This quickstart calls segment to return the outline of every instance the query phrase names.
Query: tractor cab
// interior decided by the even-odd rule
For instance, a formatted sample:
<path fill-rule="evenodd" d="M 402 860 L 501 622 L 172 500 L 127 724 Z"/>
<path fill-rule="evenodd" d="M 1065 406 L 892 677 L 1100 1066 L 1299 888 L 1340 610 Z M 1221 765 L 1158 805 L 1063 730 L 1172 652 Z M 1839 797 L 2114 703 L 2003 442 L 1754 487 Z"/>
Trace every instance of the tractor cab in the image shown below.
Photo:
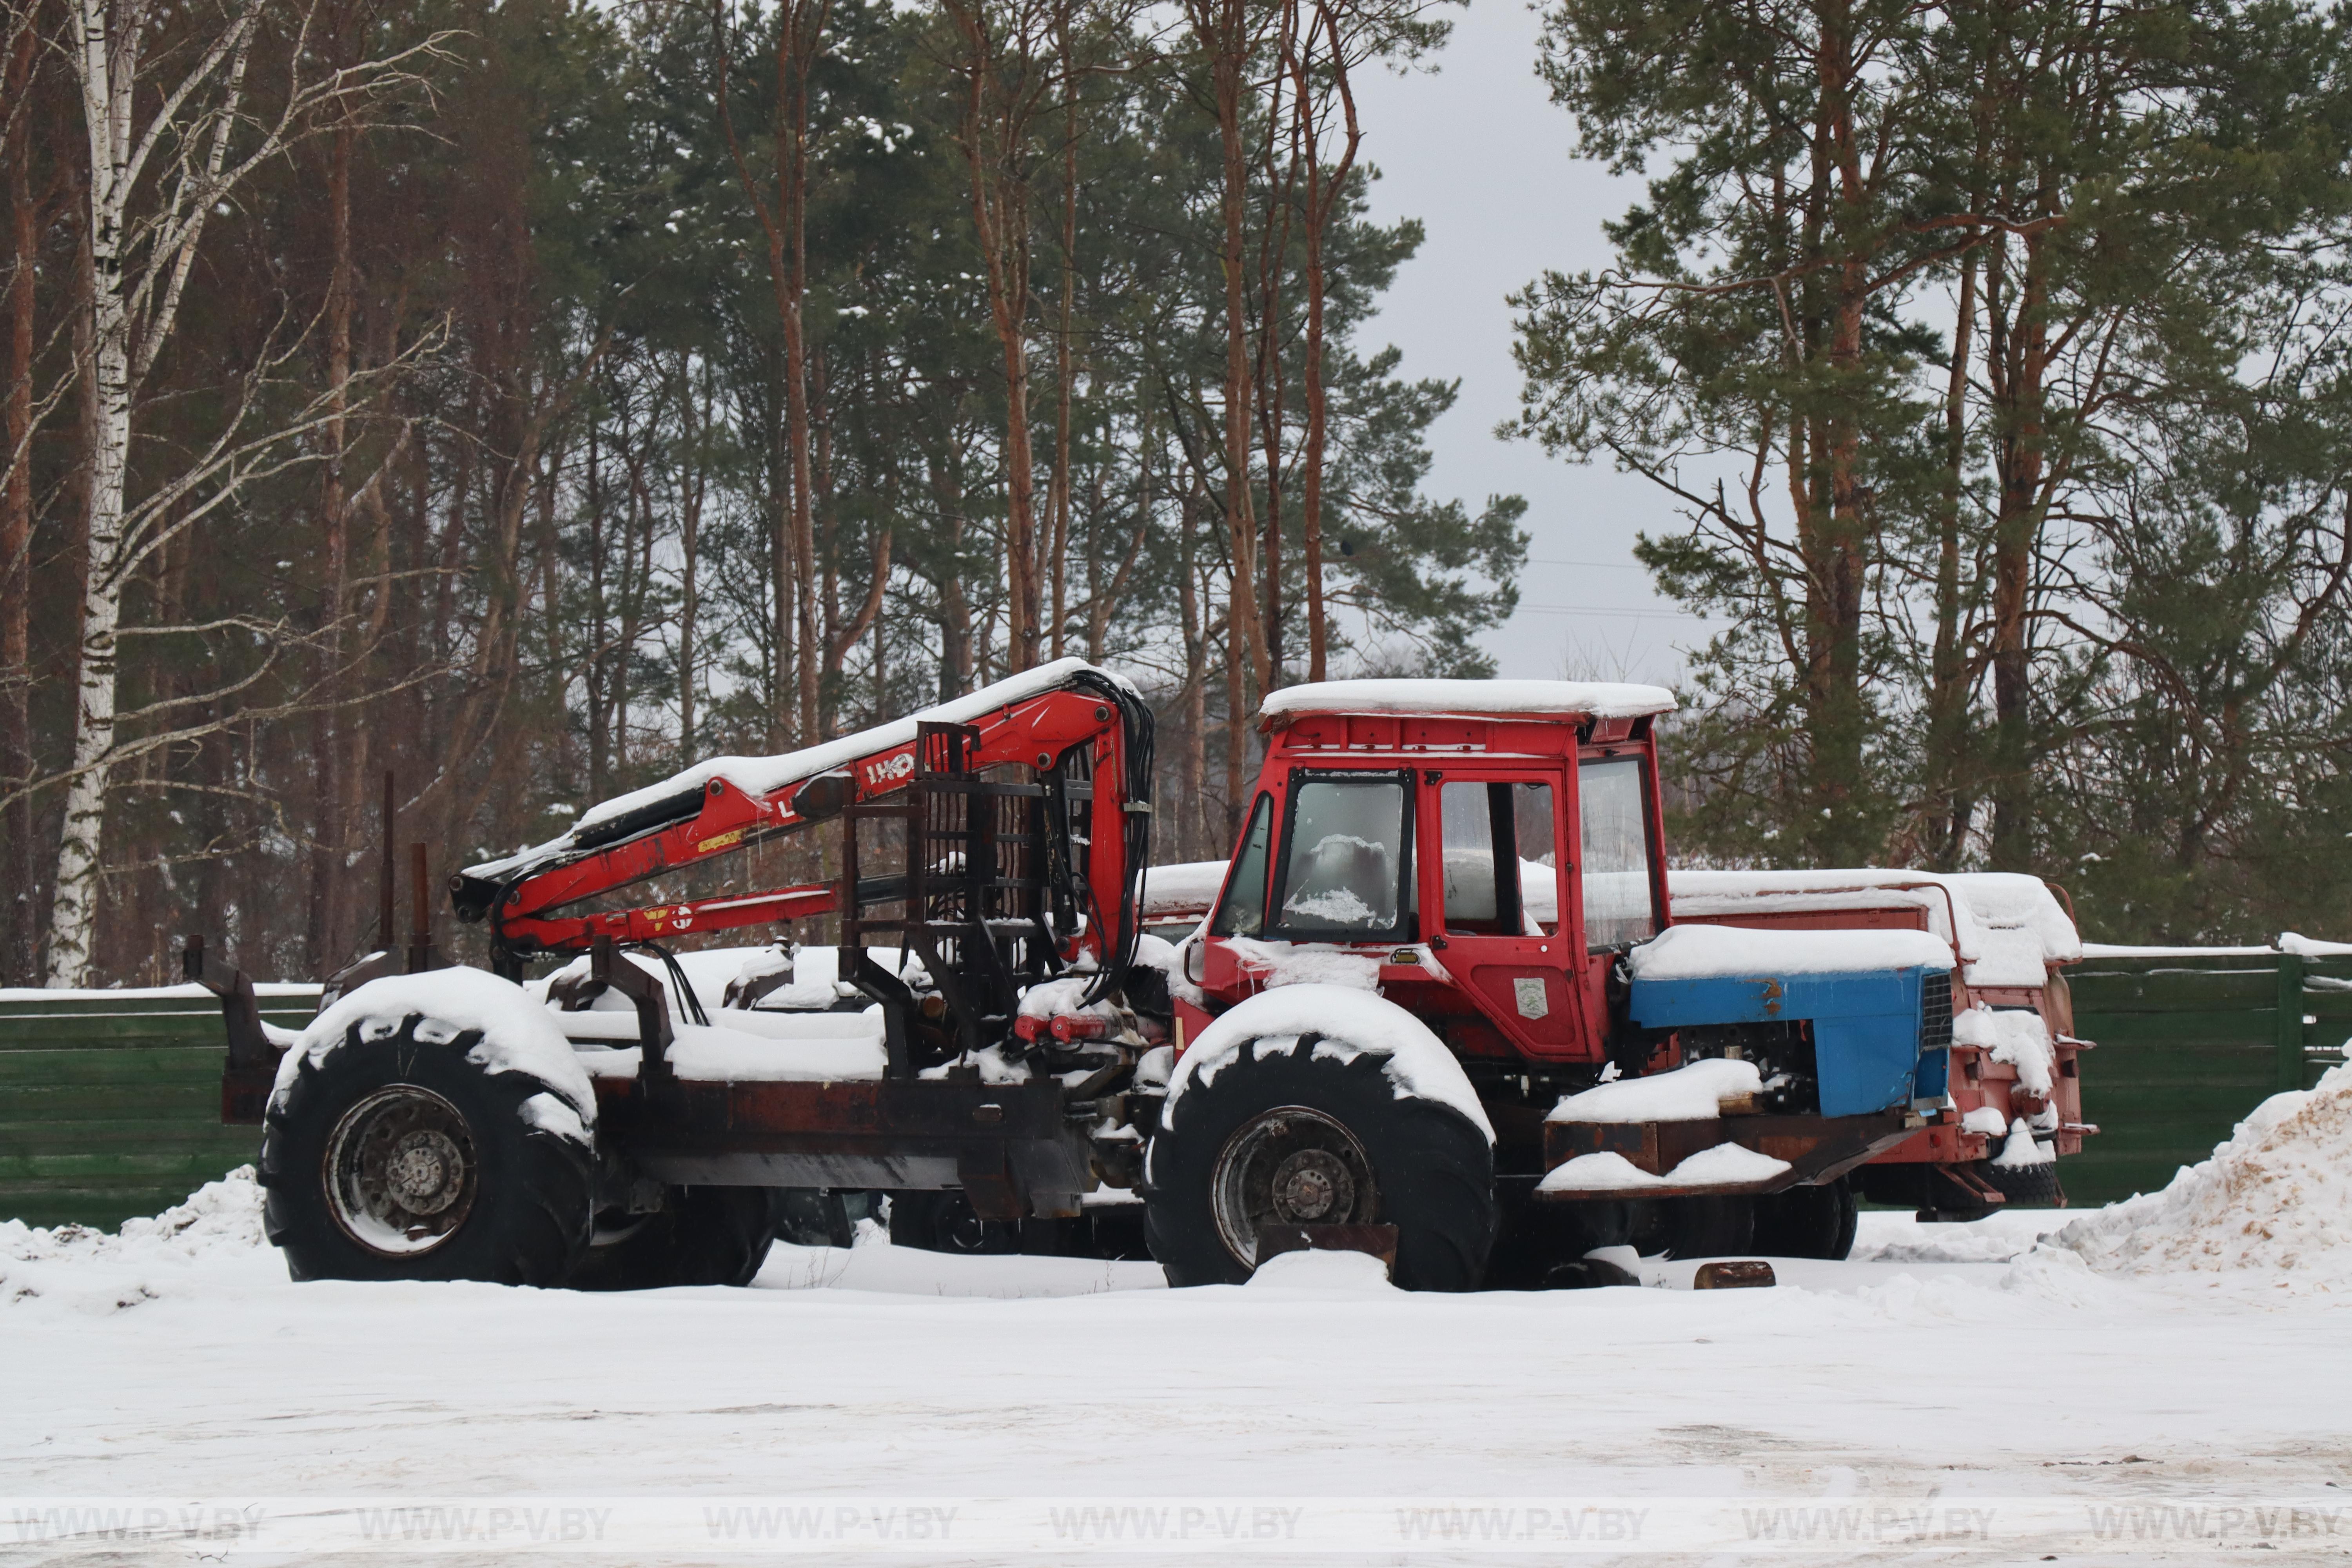
<path fill-rule="evenodd" d="M 1293 687 L 1269 696 L 1262 710 L 1268 748 L 1242 837 L 1192 967 L 1214 1007 L 1301 974 L 1348 969 L 1427 1021 L 1467 1063 L 1599 1064 L 1612 1033 L 1610 985 L 1617 958 L 1664 928 L 1666 900 L 1653 721 L 1675 705 L 1670 692 L 1651 686 L 1550 681 L 1354 680 Z"/>

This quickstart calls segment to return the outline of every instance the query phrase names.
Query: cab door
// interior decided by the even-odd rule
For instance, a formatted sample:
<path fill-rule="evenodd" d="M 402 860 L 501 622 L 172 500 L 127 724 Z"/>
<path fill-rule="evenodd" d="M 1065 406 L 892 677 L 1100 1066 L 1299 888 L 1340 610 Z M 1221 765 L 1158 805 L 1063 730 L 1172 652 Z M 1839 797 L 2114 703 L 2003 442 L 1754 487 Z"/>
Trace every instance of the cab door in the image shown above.
<path fill-rule="evenodd" d="M 1562 920 L 1565 870 L 1561 848 L 1567 844 L 1564 777 L 1558 770 L 1472 767 L 1441 769 L 1423 775 L 1422 837 L 1437 853 L 1424 855 L 1421 889 L 1430 944 L 1456 984 L 1478 998 L 1486 1016 L 1515 1047 L 1532 1058 L 1557 1058 L 1585 1056 L 1574 959 Z"/>

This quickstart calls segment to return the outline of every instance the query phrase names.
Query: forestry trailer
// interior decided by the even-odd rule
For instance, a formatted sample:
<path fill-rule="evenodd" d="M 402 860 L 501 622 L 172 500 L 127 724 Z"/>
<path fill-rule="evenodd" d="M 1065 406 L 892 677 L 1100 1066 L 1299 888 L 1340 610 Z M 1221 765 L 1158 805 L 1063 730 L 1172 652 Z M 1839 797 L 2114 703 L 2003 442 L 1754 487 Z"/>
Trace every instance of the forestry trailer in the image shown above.
<path fill-rule="evenodd" d="M 229 1034 L 224 1118 L 261 1124 L 268 1231 L 297 1278 L 467 1279 L 604 1287 L 747 1281 L 794 1212 L 844 1215 L 878 1192 L 919 1240 L 1069 1237 L 1086 1215 L 1141 1208 L 1149 1249 L 1176 1285 L 1239 1281 L 1273 1252 L 1318 1245 L 1379 1252 L 1410 1289 L 1592 1282 L 1594 1248 L 1841 1255 L 1854 1223 L 1848 1172 L 1937 1122 L 1947 1100 L 1952 949 L 1922 930 L 1776 931 L 1669 922 L 1653 721 L 1673 700 L 1657 688 L 1568 682 L 1343 681 L 1284 689 L 1263 704 L 1265 760 L 1211 916 L 1181 945 L 1146 934 L 1140 891 L 1151 833 L 1152 714 L 1121 678 L 1066 659 L 898 722 L 778 758 L 721 758 L 586 812 L 561 838 L 451 879 L 457 918 L 488 926 L 489 971 L 368 959 L 329 984 L 317 1018 L 299 1035 L 263 1025 L 245 977 L 189 952 L 188 971 L 222 996 Z M 770 948 L 699 949 L 706 933 L 753 927 L 784 938 Z M 795 921 L 836 920 L 834 944 L 795 946 Z"/>

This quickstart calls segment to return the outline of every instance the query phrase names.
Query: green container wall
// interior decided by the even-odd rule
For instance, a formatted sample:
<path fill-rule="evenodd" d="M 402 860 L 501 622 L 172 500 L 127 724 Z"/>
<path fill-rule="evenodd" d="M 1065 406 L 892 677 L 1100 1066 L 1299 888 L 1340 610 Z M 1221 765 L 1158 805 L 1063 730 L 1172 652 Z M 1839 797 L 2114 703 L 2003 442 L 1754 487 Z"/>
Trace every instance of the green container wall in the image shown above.
<path fill-rule="evenodd" d="M 2165 1186 L 2181 1166 L 2202 1161 L 2261 1100 L 2284 1089 L 2309 1087 L 2326 1068 L 2343 1060 L 2346 1039 L 2352 1031 L 2352 957 L 2303 958 L 2290 953 L 2213 953 L 2094 959 L 2068 971 L 2077 1036 L 2096 1045 L 2080 1058 L 2084 1118 L 2103 1130 L 2059 1166 L 2063 1184 L 2074 1206 L 2092 1206 Z"/>
<path fill-rule="evenodd" d="M 110 1228 L 130 1216 L 152 1215 L 183 1200 L 193 1189 L 256 1157 L 259 1129 L 220 1124 L 220 1078 L 226 1051 L 218 1002 L 192 987 L 175 994 L 82 993 L 0 999 L 0 1216 L 45 1226 L 71 1222 Z M 271 1023 L 299 1029 L 315 1012 L 317 989 L 261 997 L 262 1016 Z"/>

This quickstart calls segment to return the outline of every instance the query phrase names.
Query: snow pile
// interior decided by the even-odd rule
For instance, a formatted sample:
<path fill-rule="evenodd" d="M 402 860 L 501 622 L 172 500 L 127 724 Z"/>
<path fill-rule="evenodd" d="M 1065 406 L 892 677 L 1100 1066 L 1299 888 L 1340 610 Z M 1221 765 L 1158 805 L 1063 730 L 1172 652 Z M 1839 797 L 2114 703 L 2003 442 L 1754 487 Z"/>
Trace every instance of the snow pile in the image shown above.
<path fill-rule="evenodd" d="M 2046 1098 L 2052 1091 L 2056 1057 L 2044 1023 L 2039 1013 L 2029 1009 L 1993 1009 L 1977 1005 L 1961 1012 L 1953 1019 L 1953 1044 L 1989 1048 L 1992 1060 L 2012 1066 L 2022 1087 Z"/>
<path fill-rule="evenodd" d="M 15 1220 L 0 1221 L 0 1307 L 51 1302 L 92 1312 L 110 1312 L 161 1299 L 194 1271 L 210 1265 L 248 1265 L 266 1252 L 262 1221 L 263 1194 L 250 1165 L 237 1168 L 156 1216 L 127 1219 L 114 1235 L 77 1225 L 38 1229 Z"/>
<path fill-rule="evenodd" d="M 1964 964 L 1963 982 L 1971 986 L 2042 987 L 2051 966 L 2078 961 L 2085 951 L 2073 921 L 2048 884 L 2031 875 L 1990 872 L 1946 874 L 1905 869 L 1858 868 L 1790 871 L 1669 871 L 1673 912 L 1677 921 L 1790 915 L 1850 910 L 1918 909 L 1927 931 L 1953 944 Z"/>
<path fill-rule="evenodd" d="M 1294 1289 L 1371 1294 L 1393 1293 L 1397 1289 L 1390 1281 L 1387 1265 L 1375 1255 L 1351 1250 L 1300 1249 L 1276 1255 L 1259 1263 L 1244 1288 Z"/>
<path fill-rule="evenodd" d="M 2050 966 L 2078 961 L 2083 955 L 2080 936 L 2072 919 L 2042 879 L 2023 873 L 1972 872 L 1953 874 L 1947 879 L 1979 929 L 1979 943 L 1969 953 L 1964 983 L 1973 987 L 2040 987 L 2046 984 Z"/>
<path fill-rule="evenodd" d="M 1767 1182 L 1790 1171 L 1790 1163 L 1727 1142 L 1705 1149 L 1684 1159 L 1664 1176 L 1652 1175 L 1613 1151 L 1577 1156 L 1549 1172 L 1536 1190 L 1542 1192 L 1631 1191 L 1668 1186 L 1735 1185 Z"/>
<path fill-rule="evenodd" d="M 2352 943 L 2335 942 L 2307 938 L 2294 932 L 2282 932 L 2276 939 L 2274 944 L 2278 952 L 2311 958 L 2352 955 Z"/>
<path fill-rule="evenodd" d="M 2205 1163 L 2181 1170 L 2165 1189 L 2116 1205 L 2067 1225 L 2053 1238 L 2104 1273 L 2148 1275 L 2175 1270 L 2252 1270 L 2272 1276 L 2282 1289 L 2336 1294 L 2352 1293 L 2352 1066 L 2336 1066 L 2312 1090 L 2282 1092 L 2262 1102 Z"/>
<path fill-rule="evenodd" d="M 306 1026 L 279 1064 L 272 1096 L 273 1108 L 281 1101 L 304 1058 L 315 1066 L 344 1045 L 355 1026 L 362 1040 L 383 1039 L 399 1033 L 409 1016 L 422 1016 L 416 1037 L 427 1044 L 447 1044 L 467 1031 L 480 1030 L 483 1037 L 467 1052 L 467 1059 L 494 1073 L 520 1072 L 537 1079 L 568 1103 L 583 1127 L 593 1126 L 596 1101 L 591 1082 L 554 1014 L 521 986 L 481 970 L 455 967 L 416 974 L 388 976 L 371 981 L 340 999 Z"/>
<path fill-rule="evenodd" d="M 1084 1004 L 1084 994 L 1092 982 L 1090 976 L 1072 975 L 1044 982 L 1027 988 L 1021 996 L 1017 1010 L 1019 1016 L 1051 1020 L 1062 1016 L 1094 1016 L 1116 1023 L 1118 1010 L 1106 1000 Z"/>
<path fill-rule="evenodd" d="M 1561 1099 L 1547 1118 L 1547 1121 L 1617 1124 L 1717 1119 L 1724 1103 L 1737 1103 L 1761 1092 L 1760 1071 L 1754 1062 L 1730 1058 L 1702 1058 L 1662 1073 L 1616 1079 Z"/>
<path fill-rule="evenodd" d="M 1225 940 L 1239 964 L 1266 989 L 1302 984 L 1345 987 L 1365 992 L 1376 991 L 1381 963 L 1379 955 L 1328 944 L 1260 941 L 1237 937 Z"/>
<path fill-rule="evenodd" d="M 2035 1139 L 2033 1130 L 2026 1119 L 2019 1118 L 2011 1124 L 2002 1149 L 1991 1161 L 1994 1165 L 2006 1169 L 2020 1169 L 2053 1163 L 2056 1157 L 2053 1147 Z"/>
<path fill-rule="evenodd" d="M 1203 992 L 1184 976 L 1184 947 L 1145 931 L 1137 936 L 1134 956 L 1135 964 L 1159 970 L 1164 977 L 1170 997 L 1181 999 L 1196 1006 L 1204 1005 L 1206 998 Z M 1187 937 L 1187 944 L 1194 938 Z"/>
<path fill-rule="evenodd" d="M 1142 898 L 1143 919 L 1154 923 L 1197 918 L 1206 913 L 1221 891 L 1228 863 L 1223 859 L 1153 866 L 1145 871 Z"/>
<path fill-rule="evenodd" d="M 1626 718 L 1673 711 L 1677 704 L 1673 693 L 1660 687 L 1627 683 L 1512 679 L 1392 679 L 1337 680 L 1288 686 L 1267 695 L 1261 705 L 1262 717 L 1318 712 L 1582 715 L 1598 718 Z"/>
<path fill-rule="evenodd" d="M 1753 930 L 1705 924 L 1675 925 L 1628 953 L 1629 971 L 1635 981 L 1661 982 L 1712 978 L 1738 978 L 1808 973 L 1875 973 L 1914 967 L 1948 972 L 1954 963 L 1948 944 L 1927 932 L 1913 931 Z"/>
<path fill-rule="evenodd" d="M 1171 1077 L 1162 1116 L 1162 1126 L 1173 1126 L 1183 1093 L 1194 1081 L 1207 1086 L 1255 1040 L 1261 1057 L 1295 1050 L 1302 1035 L 1324 1036 L 1313 1047 L 1313 1057 L 1347 1061 L 1364 1052 L 1381 1057 L 1397 1099 L 1424 1099 L 1448 1105 L 1494 1140 L 1493 1129 L 1461 1065 L 1426 1025 L 1395 1004 L 1364 991 L 1328 984 L 1298 984 L 1260 993 L 1222 1014 L 1189 1045 Z"/>

